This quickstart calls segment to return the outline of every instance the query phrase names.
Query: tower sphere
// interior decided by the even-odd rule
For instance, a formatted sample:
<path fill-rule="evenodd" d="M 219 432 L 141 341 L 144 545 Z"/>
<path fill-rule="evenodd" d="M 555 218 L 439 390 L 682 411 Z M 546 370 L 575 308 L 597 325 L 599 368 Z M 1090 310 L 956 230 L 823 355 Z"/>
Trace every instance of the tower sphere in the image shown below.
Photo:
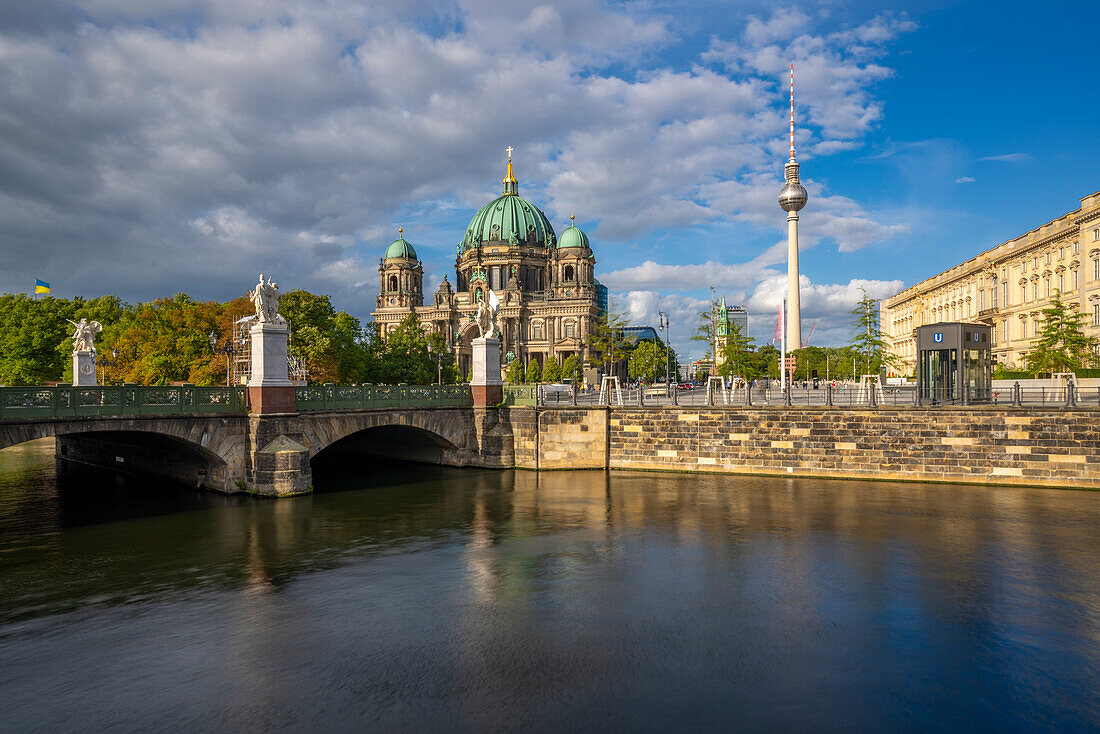
<path fill-rule="evenodd" d="M 796 179 L 788 182 L 779 194 L 778 202 L 781 209 L 788 212 L 801 210 L 806 204 L 808 200 L 808 195 L 807 191 Z"/>

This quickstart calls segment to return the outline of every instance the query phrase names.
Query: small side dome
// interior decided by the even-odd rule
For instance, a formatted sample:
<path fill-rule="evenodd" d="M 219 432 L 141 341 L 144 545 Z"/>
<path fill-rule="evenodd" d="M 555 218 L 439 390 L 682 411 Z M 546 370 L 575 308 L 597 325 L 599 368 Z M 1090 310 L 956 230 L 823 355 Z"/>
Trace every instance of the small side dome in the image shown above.
<path fill-rule="evenodd" d="M 403 229 L 399 227 L 399 238 L 392 242 L 387 248 L 385 254 L 385 259 L 405 259 L 418 260 L 417 255 L 415 250 L 411 244 L 402 237 Z"/>
<path fill-rule="evenodd" d="M 571 215 L 571 225 L 561 233 L 558 239 L 558 249 L 578 248 L 585 249 L 589 248 L 589 241 L 585 233 L 575 225 L 575 215 Z"/>

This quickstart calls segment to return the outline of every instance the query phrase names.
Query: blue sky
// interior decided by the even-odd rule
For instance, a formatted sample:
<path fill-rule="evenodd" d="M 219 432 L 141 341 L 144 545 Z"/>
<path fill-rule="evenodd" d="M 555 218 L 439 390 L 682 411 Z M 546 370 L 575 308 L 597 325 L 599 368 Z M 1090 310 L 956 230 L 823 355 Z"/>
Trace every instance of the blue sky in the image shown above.
<path fill-rule="evenodd" d="M 521 193 L 542 208 L 560 232 L 574 209 L 598 256 L 597 274 L 635 323 L 655 323 L 658 308 L 672 313 L 674 343 L 690 357 L 699 349 L 686 338 L 712 287 L 749 306 L 751 334 L 768 340 L 785 286 L 785 217 L 776 204 L 786 152 L 786 66 L 796 64 L 799 160 L 812 199 L 802 214 L 803 325 L 815 324 L 812 344 L 842 344 L 849 337 L 848 311 L 863 289 L 880 298 L 1064 213 L 1098 188 L 1097 96 L 1089 85 L 1098 14 L 1093 5 L 988 2 L 866 3 L 641 3 L 376 0 L 372 3 L 185 0 L 81 0 L 6 5 L 0 18 L 0 291 L 27 290 L 35 275 L 51 282 L 57 295 L 116 293 L 130 301 L 187 291 L 201 298 L 238 296 L 264 271 L 283 284 L 332 294 L 336 305 L 367 320 L 377 291 L 377 258 L 400 224 L 424 261 L 431 287 L 453 269 L 453 250 L 474 210 L 499 191 L 506 145 L 513 145 Z"/>

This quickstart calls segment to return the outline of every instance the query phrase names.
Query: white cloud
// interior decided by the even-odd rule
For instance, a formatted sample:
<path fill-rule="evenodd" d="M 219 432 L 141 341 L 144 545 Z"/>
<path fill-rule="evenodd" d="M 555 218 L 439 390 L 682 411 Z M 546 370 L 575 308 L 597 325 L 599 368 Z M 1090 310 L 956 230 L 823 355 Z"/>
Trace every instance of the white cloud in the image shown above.
<path fill-rule="evenodd" d="M 0 287 L 19 288 L 31 271 L 51 272 L 58 293 L 116 291 L 132 300 L 186 289 L 206 298 L 236 295 L 262 271 L 282 270 L 287 286 L 326 289 L 347 309 L 363 315 L 373 309 L 376 252 L 389 240 L 396 216 L 483 203 L 495 191 L 504 145 L 515 145 L 520 185 L 560 221 L 575 209 L 597 240 L 627 240 L 665 229 L 731 219 L 770 228 L 782 227 L 775 202 L 784 147 L 784 68 L 793 57 L 799 73 L 800 149 L 821 156 L 852 148 L 883 115 L 873 85 L 892 74 L 881 62 L 888 43 L 913 25 L 888 13 L 831 33 L 820 30 L 823 19 L 790 9 L 748 20 L 739 39 L 715 42 L 692 66 L 669 68 L 657 52 L 676 41 L 671 24 L 644 5 L 579 0 L 533 5 L 500 0 L 375 0 L 369 3 L 310 3 L 299 0 L 164 0 L 75 0 L 30 11 L 0 10 L 0 95 L 5 109 L 0 146 L 0 215 L 5 223 L 5 268 Z M 772 273 L 770 253 L 747 264 L 662 266 L 651 262 L 604 276 L 611 287 L 628 291 L 664 290 L 694 281 L 747 292 Z M 889 237 L 901 228 L 809 179 L 816 215 L 805 218 L 804 246 L 827 241 L 849 251 Z M 418 245 L 430 272 L 446 264 L 458 231 Z"/>
<path fill-rule="evenodd" d="M 966 176 L 956 178 L 955 183 L 971 183 L 976 181 L 976 179 L 972 177 Z"/>
<path fill-rule="evenodd" d="M 1001 162 L 1020 162 L 1028 160 L 1032 157 L 1024 153 L 1014 152 L 1004 154 L 981 157 L 976 160 L 980 161 Z"/>

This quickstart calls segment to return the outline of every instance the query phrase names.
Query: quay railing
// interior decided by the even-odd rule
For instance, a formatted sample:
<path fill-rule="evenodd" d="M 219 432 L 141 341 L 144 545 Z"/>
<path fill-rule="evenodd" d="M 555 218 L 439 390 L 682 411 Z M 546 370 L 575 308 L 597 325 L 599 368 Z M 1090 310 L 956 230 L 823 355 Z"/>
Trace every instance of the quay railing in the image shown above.
<path fill-rule="evenodd" d="M 358 410 L 385 408 L 430 407 L 467 407 L 473 404 L 469 385 L 370 385 L 344 386 L 327 384 L 318 386 L 306 386 L 294 387 L 297 410 L 301 412 Z"/>
<path fill-rule="evenodd" d="M 149 386 L 133 385 L 111 386 L 77 386 L 62 385 L 46 387 L 0 387 L 0 419 L 118 415 L 197 414 L 226 414 L 247 412 L 245 387 L 203 387 L 191 385 L 173 386 Z"/>

